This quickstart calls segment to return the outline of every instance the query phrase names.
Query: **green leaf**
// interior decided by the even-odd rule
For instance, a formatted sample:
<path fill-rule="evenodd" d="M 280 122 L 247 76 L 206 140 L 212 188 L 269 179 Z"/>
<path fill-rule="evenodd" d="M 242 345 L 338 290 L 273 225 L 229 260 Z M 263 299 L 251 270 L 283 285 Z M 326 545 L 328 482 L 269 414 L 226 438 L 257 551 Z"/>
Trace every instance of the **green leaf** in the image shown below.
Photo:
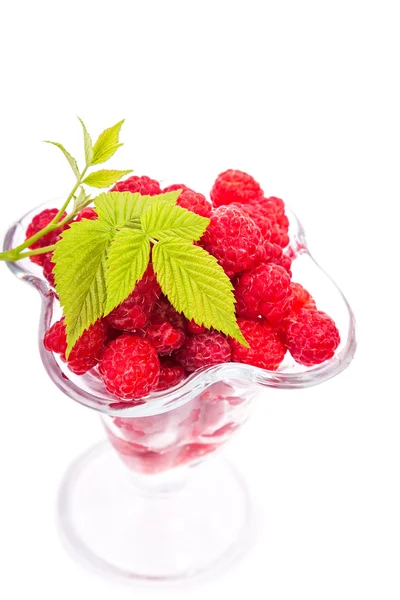
<path fill-rule="evenodd" d="M 137 281 L 141 279 L 149 263 L 150 255 L 150 243 L 146 235 L 140 230 L 129 228 L 123 228 L 117 232 L 109 250 L 107 261 L 106 281 L 107 291 L 107 301 L 105 311 L 105 315 L 109 314 L 113 309 L 126 299 L 133 290 Z"/>
<path fill-rule="evenodd" d="M 119 143 L 119 136 L 121 128 L 125 120 L 122 120 L 115 125 L 103 131 L 98 138 L 93 147 L 93 157 L 91 163 L 93 165 L 100 164 L 105 162 L 112 157 L 119 147 L 123 145 Z"/>
<path fill-rule="evenodd" d="M 171 191 L 156 195 L 150 197 L 154 200 L 157 201 L 161 200 L 169 203 L 170 204 L 175 205 L 181 193 L 181 189 L 177 191 Z"/>
<path fill-rule="evenodd" d="M 45 139 L 45 143 L 48 143 L 54 145 L 60 149 L 63 153 L 71 167 L 78 181 L 79 181 L 80 177 L 80 174 L 76 159 L 71 156 L 69 152 L 65 149 L 63 145 L 59 143 L 50 141 Z"/>
<path fill-rule="evenodd" d="M 166 202 L 156 202 L 149 209 L 142 214 L 141 221 L 144 232 L 150 237 L 160 240 L 173 237 L 190 240 L 199 240 L 210 223 L 209 219 L 198 215 L 178 206 L 172 206 Z"/>
<path fill-rule="evenodd" d="M 67 357 L 81 334 L 93 323 L 103 316 L 106 302 L 106 261 L 107 249 L 115 233 L 97 220 L 83 220 L 83 221 L 71 224 L 70 228 L 63 232 L 54 252 L 53 259 L 56 265 L 54 269 L 56 286 L 65 317 L 68 346 Z"/>
<path fill-rule="evenodd" d="M 93 150 L 92 141 L 90 136 L 83 121 L 82 121 L 79 116 L 78 118 L 82 126 L 84 138 L 84 145 L 85 157 L 86 165 L 89 166 L 92 164 L 93 156 Z"/>
<path fill-rule="evenodd" d="M 130 228 L 128 229 L 133 229 L 142 231 L 141 223 L 139 218 L 133 218 L 133 219 L 127 222 L 124 227 L 125 229 Z"/>
<path fill-rule="evenodd" d="M 131 221 L 140 217 L 144 211 L 148 209 L 153 203 L 164 201 L 170 205 L 173 205 L 179 195 L 174 192 L 170 192 L 153 196 L 143 196 L 139 193 L 121 192 L 103 192 L 97 196 L 94 201 L 100 219 L 107 223 L 110 227 L 119 228 L 126 226 Z"/>
<path fill-rule="evenodd" d="M 235 311 L 235 299 L 233 293 L 233 286 L 216 259 L 199 246 L 195 246 L 186 240 L 179 240 L 175 238 L 166 238 L 153 246 L 152 257 L 153 267 L 162 290 L 178 312 L 182 312 L 189 320 L 193 319 L 197 324 L 203 324 L 208 328 L 212 327 L 234 338 L 244 345 L 249 346 L 242 334 L 236 320 Z"/>
<path fill-rule="evenodd" d="M 83 183 L 92 187 L 99 188 L 105 188 L 110 186 L 116 183 L 123 176 L 132 172 L 131 170 L 107 170 L 104 169 L 94 172 L 89 175 L 84 179 Z"/>
<path fill-rule="evenodd" d="M 111 227 L 116 228 L 124 227 L 128 222 L 139 218 L 144 208 L 148 202 L 149 196 L 142 196 L 138 193 L 122 192 L 103 192 L 96 197 L 94 201 L 99 217 L 102 221 Z"/>

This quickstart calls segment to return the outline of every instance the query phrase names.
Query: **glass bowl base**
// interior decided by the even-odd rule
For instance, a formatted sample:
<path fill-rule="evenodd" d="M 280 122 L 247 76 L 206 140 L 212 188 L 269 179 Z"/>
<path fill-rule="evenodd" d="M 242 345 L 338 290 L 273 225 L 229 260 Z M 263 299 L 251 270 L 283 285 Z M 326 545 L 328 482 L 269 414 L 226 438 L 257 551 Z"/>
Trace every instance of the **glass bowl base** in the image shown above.
<path fill-rule="evenodd" d="M 170 471 L 160 475 L 135 475 L 126 469 L 109 443 L 104 442 L 97 445 L 76 460 L 68 470 L 60 488 L 58 510 L 59 523 L 62 537 L 75 557 L 104 574 L 127 580 L 156 582 L 183 580 L 191 577 L 207 575 L 223 568 L 243 554 L 250 541 L 251 519 L 251 504 L 246 486 L 239 475 L 229 462 L 218 456 L 210 458 L 193 468 Z"/>

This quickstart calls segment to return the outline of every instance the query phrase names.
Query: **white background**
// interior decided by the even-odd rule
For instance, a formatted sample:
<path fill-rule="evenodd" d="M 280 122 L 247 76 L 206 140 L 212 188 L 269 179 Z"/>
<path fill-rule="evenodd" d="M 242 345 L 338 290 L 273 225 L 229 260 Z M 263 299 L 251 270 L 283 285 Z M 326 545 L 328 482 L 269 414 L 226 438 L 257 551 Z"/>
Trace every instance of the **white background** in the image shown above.
<path fill-rule="evenodd" d="M 397 599 L 400 595 L 400 505 L 399 472 L 400 457 L 398 372 L 399 330 L 398 262 L 399 172 L 400 159 L 399 24 L 395 1 L 277 2 L 136 1 L 58 2 L 9 1 L 2 7 L 0 23 L 0 154 L 1 178 L 0 229 L 43 200 L 63 194 L 71 187 L 70 173 L 60 152 L 40 142 L 50 138 L 64 143 L 74 154 L 80 151 L 79 113 L 93 134 L 125 117 L 122 137 L 126 144 L 113 160 L 115 168 L 134 168 L 137 173 L 170 178 L 193 185 L 202 180 L 209 189 L 216 174 L 227 168 L 239 168 L 253 173 L 269 195 L 281 195 L 302 218 L 312 252 L 345 291 L 359 320 L 359 350 L 349 370 L 320 387 L 294 392 L 265 393 L 253 419 L 227 449 L 249 481 L 259 518 L 259 536 L 253 549 L 241 563 L 215 580 L 182 589 L 133 590 L 85 571 L 66 555 L 57 537 L 54 502 L 62 474 L 73 458 L 103 436 L 96 416 L 61 395 L 46 377 L 38 357 L 36 335 L 40 301 L 33 290 L 14 279 L 4 266 L 0 270 L 0 364 L 1 386 L 0 453 L 1 476 L 0 515 L 0 597 L 12 600 L 26 597 L 89 598 L 216 598 L 244 595 L 272 599 Z"/>

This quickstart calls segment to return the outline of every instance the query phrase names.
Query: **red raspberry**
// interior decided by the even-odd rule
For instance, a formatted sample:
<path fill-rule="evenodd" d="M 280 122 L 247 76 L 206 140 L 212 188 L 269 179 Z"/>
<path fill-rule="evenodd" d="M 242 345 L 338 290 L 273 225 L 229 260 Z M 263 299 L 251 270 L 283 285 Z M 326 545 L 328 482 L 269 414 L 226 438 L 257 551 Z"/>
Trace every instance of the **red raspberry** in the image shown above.
<path fill-rule="evenodd" d="M 65 354 L 67 347 L 66 333 L 65 326 L 65 319 L 63 318 L 60 320 L 55 322 L 45 334 L 43 342 L 46 350 L 54 352 L 60 354 L 64 361 L 65 359 Z"/>
<path fill-rule="evenodd" d="M 267 319 L 271 324 L 275 325 L 289 315 L 292 304 L 290 277 L 283 267 L 272 264 L 261 264 L 255 268 L 242 274 L 238 279 L 235 286 L 236 310 L 238 316 L 242 317 L 255 319 L 261 315 Z"/>
<path fill-rule="evenodd" d="M 256 202 L 252 202 L 257 210 L 261 212 L 269 218 L 271 225 L 271 232 L 270 241 L 279 245 L 283 248 L 287 246 L 289 242 L 288 230 L 289 228 L 289 221 L 285 213 L 284 201 L 276 197 L 271 197 L 269 198 L 259 198 Z"/>
<path fill-rule="evenodd" d="M 184 190 L 180 195 L 177 201 L 177 205 L 201 216 L 206 217 L 210 217 L 212 209 L 211 204 L 207 200 L 203 194 L 195 192 L 191 190 Z"/>
<path fill-rule="evenodd" d="M 192 191 L 191 188 L 188 187 L 184 184 L 173 184 L 166 187 L 162 190 L 164 194 L 165 193 L 171 191 L 176 191 L 180 189 L 183 191 L 190 190 L 188 191 Z"/>
<path fill-rule="evenodd" d="M 323 312 L 311 309 L 302 308 L 296 313 L 292 313 L 289 318 L 285 320 L 283 327 L 282 338 L 295 361 L 306 366 L 310 366 L 319 364 L 333 357 L 334 353 L 340 342 L 340 336 L 337 328 L 333 320 Z"/>
<path fill-rule="evenodd" d="M 119 330 L 131 332 L 143 328 L 148 324 L 152 311 L 161 292 L 160 288 L 153 270 L 152 265 L 149 265 L 142 279 L 138 281 L 133 291 L 128 298 L 112 311 L 106 318 L 108 323 L 114 328 Z"/>
<path fill-rule="evenodd" d="M 160 375 L 158 384 L 157 391 L 162 391 L 172 387 L 178 384 L 185 376 L 185 372 L 182 366 L 175 363 L 172 359 L 168 358 L 160 358 Z"/>
<path fill-rule="evenodd" d="M 79 212 L 74 222 L 78 222 L 84 220 L 82 219 L 95 220 L 99 217 L 98 216 L 97 212 L 91 207 L 86 207 Z"/>
<path fill-rule="evenodd" d="M 231 349 L 228 341 L 223 334 L 216 332 L 210 332 L 187 338 L 184 346 L 177 351 L 174 355 L 178 363 L 182 365 L 186 371 L 191 372 L 203 367 L 207 367 L 221 363 L 229 362 L 231 357 Z"/>
<path fill-rule="evenodd" d="M 218 175 L 210 194 L 213 205 L 216 207 L 223 205 L 228 205 L 232 203 L 237 202 L 241 204 L 245 204 L 253 201 L 258 198 L 263 196 L 263 192 L 259 184 L 255 181 L 253 177 L 239 170 L 228 170 Z"/>
<path fill-rule="evenodd" d="M 314 300 L 308 291 L 299 284 L 293 282 L 291 283 L 292 295 L 292 312 L 298 312 L 301 308 L 308 309 L 317 309 L 316 304 Z"/>
<path fill-rule="evenodd" d="M 243 204 L 235 203 L 231 203 L 231 206 L 235 206 L 250 216 L 250 217 L 256 224 L 260 229 L 266 242 L 270 240 L 272 233 L 272 225 L 271 221 L 268 216 L 268 212 L 264 209 L 260 203 Z"/>
<path fill-rule="evenodd" d="M 175 461 L 174 466 L 179 466 L 190 463 L 199 462 L 206 455 L 213 452 L 218 448 L 218 444 L 213 444 L 207 443 L 203 444 L 194 443 L 190 444 L 187 444 L 181 447 L 178 455 Z"/>
<path fill-rule="evenodd" d="M 176 329 L 167 321 L 161 324 L 157 324 L 148 326 L 145 337 L 150 341 L 157 351 L 158 355 L 168 355 L 182 346 L 185 341 L 185 334 L 180 330 Z"/>
<path fill-rule="evenodd" d="M 287 271 L 290 277 L 292 276 L 291 265 L 292 267 L 292 260 L 289 256 L 285 255 L 283 255 L 281 260 L 279 264 L 281 266 Z"/>
<path fill-rule="evenodd" d="M 95 366 L 100 359 L 107 337 L 107 327 L 103 320 L 98 320 L 87 329 L 77 341 L 70 354 L 67 363 L 70 370 L 77 375 L 82 375 Z M 47 350 L 60 354 L 62 360 L 66 361 L 65 355 L 67 347 L 65 320 L 64 318 L 59 321 L 55 322 L 49 330 L 45 334 L 43 343 Z"/>
<path fill-rule="evenodd" d="M 192 412 L 192 403 L 190 402 L 166 412 L 144 417 L 119 417 L 113 418 L 113 424 L 121 430 L 122 436 L 129 440 L 143 444 L 151 442 L 150 436 L 156 433 L 169 431 L 170 435 L 166 436 L 163 440 L 158 439 L 157 447 L 166 447 L 175 442 L 179 441 L 177 436 L 181 436 L 180 427 L 186 427 L 189 418 Z M 171 358 L 160 358 L 160 369 L 167 368 L 178 367 L 179 372 L 183 372 L 182 367 L 178 366 Z M 128 403 L 119 403 L 126 407 Z M 134 401 L 133 405 L 138 404 Z"/>
<path fill-rule="evenodd" d="M 250 345 L 250 348 L 246 348 L 234 339 L 230 339 L 232 351 L 232 360 L 236 362 L 245 363 L 269 370 L 276 370 L 285 357 L 286 349 L 279 336 L 278 330 L 270 325 L 260 320 L 246 320 L 239 317 L 238 322 L 239 326 L 245 338 Z"/>
<path fill-rule="evenodd" d="M 283 254 L 283 251 L 281 246 L 277 244 L 267 242 L 264 247 L 265 251 L 265 262 L 269 264 L 275 264 L 283 267 L 289 274 L 291 277 L 291 269 L 292 261 L 288 256 Z"/>
<path fill-rule="evenodd" d="M 175 329 L 184 333 L 185 331 L 185 317 L 181 314 L 176 311 L 176 310 L 165 296 L 161 295 L 156 302 L 152 313 L 150 319 L 150 323 L 153 325 L 160 325 L 168 321 L 173 327 Z"/>
<path fill-rule="evenodd" d="M 203 393 L 200 398 L 200 410 L 196 419 L 193 419 L 193 436 L 199 441 L 205 441 L 198 438 L 211 437 L 216 432 L 229 422 L 229 411 L 230 407 L 224 398 L 216 399 L 215 397 L 209 398 Z"/>
<path fill-rule="evenodd" d="M 194 320 L 188 321 L 187 319 L 186 324 L 187 332 L 193 335 L 199 335 L 199 334 L 207 332 L 207 328 L 203 325 L 198 325 Z"/>
<path fill-rule="evenodd" d="M 161 187 L 157 181 L 146 176 L 132 176 L 125 180 L 118 182 L 110 191 L 117 192 L 129 192 L 134 193 L 138 192 L 142 195 L 156 195 L 161 193 Z"/>
<path fill-rule="evenodd" d="M 120 458 L 131 471 L 148 474 L 153 474 L 162 472 L 172 468 L 180 451 L 180 446 L 173 446 L 171 450 L 159 452 L 150 450 L 145 446 L 127 441 L 115 435 L 111 430 L 107 428 L 107 432 L 110 441 L 118 453 Z M 139 403 L 135 402 L 136 406 Z"/>
<path fill-rule="evenodd" d="M 202 244 L 206 250 L 216 258 L 229 277 L 233 277 L 234 274 L 249 269 L 264 259 L 264 240 L 260 230 L 250 217 L 236 207 L 222 206 L 212 212 L 210 224 L 202 237 Z"/>
<path fill-rule="evenodd" d="M 158 386 L 160 370 L 160 363 L 155 348 L 145 339 L 127 334 L 123 334 L 115 340 L 109 343 L 104 352 L 99 367 L 99 372 L 107 390 L 111 393 L 123 399 L 137 399 L 147 395 Z"/>
<path fill-rule="evenodd" d="M 48 225 L 58 213 L 58 209 L 54 208 L 55 209 L 48 209 L 44 210 L 34 217 L 30 224 L 28 226 L 26 232 L 26 239 L 28 239 L 40 231 Z M 60 239 L 60 234 L 70 226 L 68 224 L 63 227 L 55 230 L 47 234 L 28 247 L 32 250 L 48 246 L 53 245 Z M 31 261 L 39 265 L 43 265 L 44 255 L 30 256 Z M 64 213 L 61 218 L 62 221 L 68 214 Z"/>
<path fill-rule="evenodd" d="M 43 273 L 45 277 L 50 284 L 54 289 L 55 286 L 55 279 L 54 272 L 55 263 L 52 261 L 53 253 L 50 253 L 50 252 L 43 255 L 42 268 L 43 266 Z"/>
<path fill-rule="evenodd" d="M 224 382 L 219 382 L 209 387 L 200 397 L 201 402 L 205 401 L 218 403 L 226 401 L 232 406 L 236 406 L 250 400 L 251 394 L 250 397 L 246 389 L 236 389 L 230 385 Z"/>

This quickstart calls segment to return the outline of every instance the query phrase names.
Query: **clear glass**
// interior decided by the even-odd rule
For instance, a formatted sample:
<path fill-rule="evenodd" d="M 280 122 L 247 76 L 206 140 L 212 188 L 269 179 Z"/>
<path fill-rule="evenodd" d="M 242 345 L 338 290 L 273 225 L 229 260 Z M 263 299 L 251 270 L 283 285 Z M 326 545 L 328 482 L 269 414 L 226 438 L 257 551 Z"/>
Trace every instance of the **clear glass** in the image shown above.
<path fill-rule="evenodd" d="M 250 365 L 227 363 L 200 370 L 166 392 L 151 393 L 142 404 L 122 403 L 106 391 L 95 369 L 83 376 L 75 376 L 63 362 L 44 349 L 42 342 L 44 333 L 61 314 L 58 300 L 37 266 L 27 259 L 8 265 L 15 275 L 35 287 L 41 295 L 42 303 L 39 330 L 39 349 L 46 372 L 59 389 L 72 399 L 99 412 L 110 442 L 95 448 L 74 463 L 66 475 L 60 491 L 59 504 L 60 530 L 70 549 L 93 567 L 122 578 L 157 581 L 175 580 L 199 575 L 227 564 L 245 548 L 248 542 L 251 522 L 251 506 L 244 483 L 233 467 L 219 456 L 218 450 L 248 419 L 252 399 L 266 388 L 301 388 L 318 384 L 338 374 L 350 364 L 356 348 L 354 316 L 345 297 L 328 275 L 318 266 L 308 251 L 303 229 L 295 215 L 287 210 L 290 223 L 290 243 L 288 251 L 293 259 L 293 280 L 302 283 L 314 297 L 318 306 L 335 320 L 341 335 L 341 342 L 332 360 L 310 368 L 299 365 L 288 355 L 277 371 L 267 371 Z M 32 210 L 8 230 L 3 249 L 8 250 L 23 241 L 28 223 L 38 211 L 60 205 L 57 200 Z"/>

